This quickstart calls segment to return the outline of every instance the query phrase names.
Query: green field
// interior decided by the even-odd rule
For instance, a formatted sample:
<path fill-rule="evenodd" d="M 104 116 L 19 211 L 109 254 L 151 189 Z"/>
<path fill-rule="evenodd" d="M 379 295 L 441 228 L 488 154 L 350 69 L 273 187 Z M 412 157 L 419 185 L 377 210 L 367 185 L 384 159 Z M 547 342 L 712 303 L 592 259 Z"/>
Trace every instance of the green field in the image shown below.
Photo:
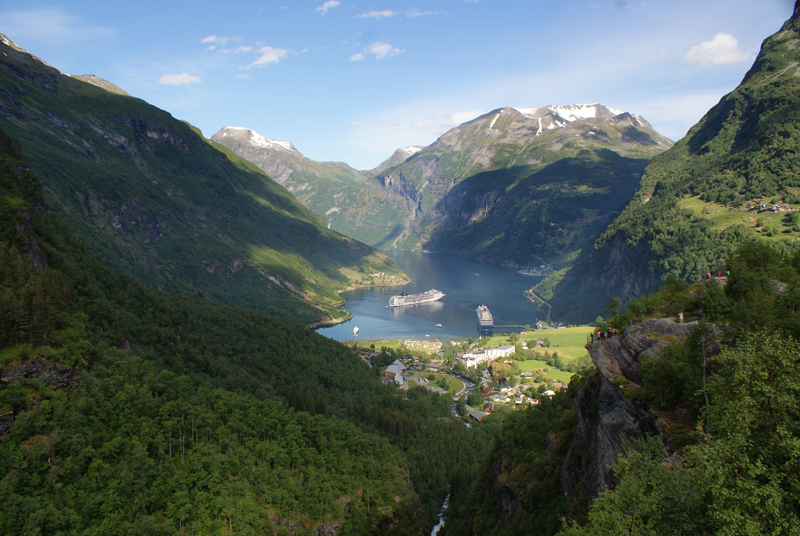
<path fill-rule="evenodd" d="M 527 360 L 529 361 L 515 362 L 521 372 L 530 370 L 536 373 L 537 370 L 542 369 L 548 372 L 545 375 L 546 379 L 551 380 L 555 380 L 565 384 L 567 384 L 574 373 L 561 371 L 546 364 L 545 362 L 537 360 Z"/>
<path fill-rule="evenodd" d="M 462 381 L 458 379 L 451 376 L 438 374 L 436 373 L 425 372 L 420 374 L 420 376 L 428 380 L 430 384 L 436 386 L 436 382 L 443 377 L 447 380 L 447 390 L 449 394 L 454 395 L 459 392 L 465 387 Z M 432 380 L 428 379 L 431 374 L 435 379 Z"/>
<path fill-rule="evenodd" d="M 563 357 L 572 359 L 590 356 L 585 348 L 589 335 L 593 330 L 593 326 L 577 326 L 559 329 L 529 331 L 523 336 L 519 336 L 519 342 L 527 342 L 530 349 L 542 354 L 546 351 L 557 352 Z M 511 342 L 503 335 L 494 335 L 484 344 L 486 348 L 494 348 Z M 540 348 L 534 344 L 538 338 L 550 340 L 550 348 Z"/>
<path fill-rule="evenodd" d="M 696 214 L 711 221 L 715 229 L 722 230 L 737 224 L 741 224 L 760 233 L 761 237 L 766 239 L 791 238 L 797 239 L 800 235 L 796 226 L 792 230 L 792 225 L 785 222 L 786 212 L 764 212 L 760 213 L 739 209 L 734 209 L 717 203 L 705 202 L 698 196 L 682 198 L 677 205 L 681 208 L 690 210 Z M 800 205 L 787 205 L 797 210 Z M 767 230 L 771 229 L 775 232 L 771 236 Z M 766 204 L 771 204 L 770 200 L 762 200 Z"/>

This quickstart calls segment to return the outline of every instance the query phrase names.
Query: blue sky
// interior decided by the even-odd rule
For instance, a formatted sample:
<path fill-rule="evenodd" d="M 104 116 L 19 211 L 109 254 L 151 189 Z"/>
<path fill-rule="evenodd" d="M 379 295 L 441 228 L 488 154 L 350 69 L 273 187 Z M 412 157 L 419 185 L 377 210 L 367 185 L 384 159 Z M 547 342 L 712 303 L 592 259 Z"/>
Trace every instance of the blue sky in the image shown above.
<path fill-rule="evenodd" d="M 341 160 L 359 169 L 372 169 L 401 146 L 430 144 L 448 129 L 503 105 L 530 108 L 552 105 L 598 103 L 644 116 L 660 133 L 678 140 L 721 96 L 735 88 L 750 67 L 763 39 L 776 32 L 792 12 L 792 0 L 604 0 L 557 2 L 533 0 L 305 1 L 140 1 L 132 2 L 0 0 L 0 33 L 65 73 L 96 75 L 198 127 L 209 137 L 223 126 L 245 126 L 268 138 L 292 141 L 300 152 L 318 161 Z"/>

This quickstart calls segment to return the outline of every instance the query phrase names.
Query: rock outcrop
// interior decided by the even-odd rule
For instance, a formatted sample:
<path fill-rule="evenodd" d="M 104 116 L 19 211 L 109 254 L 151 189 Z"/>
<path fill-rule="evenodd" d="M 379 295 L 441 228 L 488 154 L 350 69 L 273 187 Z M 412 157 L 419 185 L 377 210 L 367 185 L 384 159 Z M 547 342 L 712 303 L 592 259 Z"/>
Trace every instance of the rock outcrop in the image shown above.
<path fill-rule="evenodd" d="M 75 367 L 66 367 L 62 360 L 55 362 L 51 361 L 40 355 L 32 360 L 0 368 L 0 390 L 4 389 L 8 384 L 18 381 L 40 379 L 47 385 L 55 389 L 64 389 L 71 390 L 79 386 Z M 0 443 L 10 430 L 17 416 L 17 412 L 10 412 L 0 416 Z"/>
<path fill-rule="evenodd" d="M 585 505 L 606 490 L 614 487 L 618 481 L 611 468 L 618 457 L 628 451 L 634 441 L 643 437 L 662 435 L 655 415 L 646 408 L 625 396 L 620 386 L 627 385 L 636 390 L 643 380 L 639 369 L 644 356 L 658 354 L 664 347 L 687 336 L 693 324 L 679 324 L 669 317 L 645 321 L 628 327 L 621 336 L 586 344 L 597 370 L 573 401 L 573 409 L 578 419 L 573 446 L 562 467 L 562 486 L 571 503 L 582 498 Z M 664 438 L 667 453 L 672 454 L 668 441 Z"/>

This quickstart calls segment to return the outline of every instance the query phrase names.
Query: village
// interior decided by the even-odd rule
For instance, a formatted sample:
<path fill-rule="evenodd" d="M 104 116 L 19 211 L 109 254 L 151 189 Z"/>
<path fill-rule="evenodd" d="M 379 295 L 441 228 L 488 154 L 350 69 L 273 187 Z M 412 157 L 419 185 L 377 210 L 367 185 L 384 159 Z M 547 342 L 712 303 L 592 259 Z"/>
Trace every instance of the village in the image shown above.
<path fill-rule="evenodd" d="M 453 413 L 468 422 L 481 421 L 489 412 L 506 411 L 534 406 L 544 397 L 553 397 L 558 391 L 566 388 L 572 375 L 591 363 L 588 353 L 584 347 L 593 329 L 590 325 L 556 329 L 514 332 L 463 341 L 376 341 L 367 348 L 354 346 L 363 361 L 375 370 L 384 384 L 396 386 L 401 392 L 417 387 L 453 397 Z"/>

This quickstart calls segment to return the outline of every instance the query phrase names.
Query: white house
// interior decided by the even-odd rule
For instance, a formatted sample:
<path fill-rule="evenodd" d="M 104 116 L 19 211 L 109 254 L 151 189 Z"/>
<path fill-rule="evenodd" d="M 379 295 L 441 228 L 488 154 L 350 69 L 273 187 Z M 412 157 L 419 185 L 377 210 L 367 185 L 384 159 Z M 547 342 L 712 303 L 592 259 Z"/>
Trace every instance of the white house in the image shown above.
<path fill-rule="evenodd" d="M 486 348 L 485 353 L 489 354 L 491 359 L 496 359 L 502 357 L 507 357 L 515 353 L 515 347 L 511 345 L 503 345 L 497 348 L 487 349 Z"/>
<path fill-rule="evenodd" d="M 474 352 L 465 352 L 461 358 L 462 361 L 467 368 L 471 368 L 488 361 L 493 361 L 501 357 L 507 357 L 511 355 L 515 352 L 515 347 L 510 345 L 504 345 L 497 348 L 485 349 L 486 350 L 480 349 Z"/>

